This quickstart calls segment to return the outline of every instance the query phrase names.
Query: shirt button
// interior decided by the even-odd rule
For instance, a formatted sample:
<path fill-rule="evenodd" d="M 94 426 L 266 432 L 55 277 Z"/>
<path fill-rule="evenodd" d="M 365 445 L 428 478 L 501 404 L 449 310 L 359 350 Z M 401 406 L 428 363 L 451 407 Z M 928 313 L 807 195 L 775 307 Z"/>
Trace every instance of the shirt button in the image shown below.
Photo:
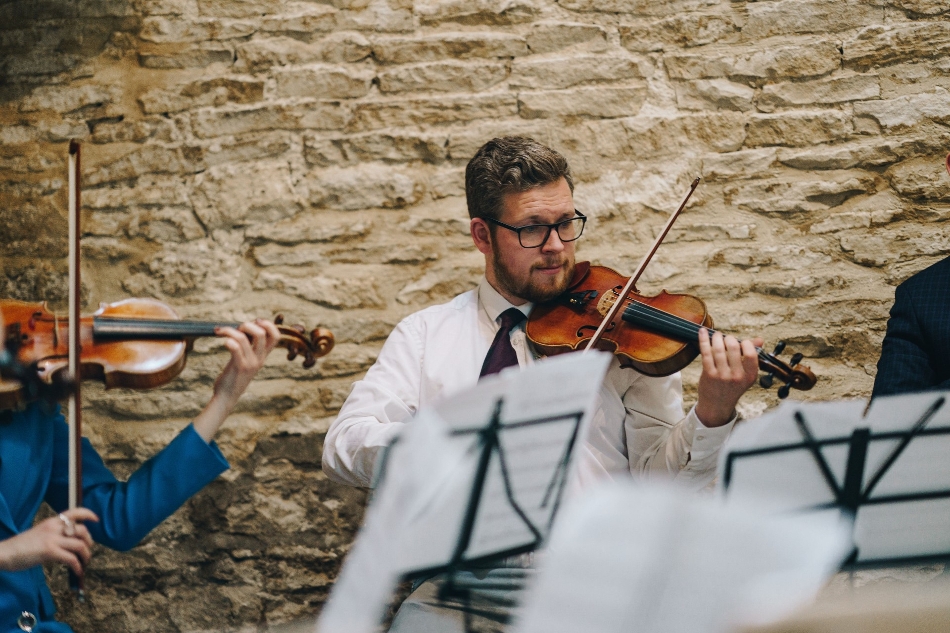
<path fill-rule="evenodd" d="M 28 633 L 32 632 L 37 623 L 37 620 L 35 615 L 27 611 L 23 611 L 17 619 L 17 624 L 20 629 Z"/>
<path fill-rule="evenodd" d="M 700 434 L 696 436 L 696 439 L 700 441 L 704 440 L 706 436 L 702 434 Z"/>

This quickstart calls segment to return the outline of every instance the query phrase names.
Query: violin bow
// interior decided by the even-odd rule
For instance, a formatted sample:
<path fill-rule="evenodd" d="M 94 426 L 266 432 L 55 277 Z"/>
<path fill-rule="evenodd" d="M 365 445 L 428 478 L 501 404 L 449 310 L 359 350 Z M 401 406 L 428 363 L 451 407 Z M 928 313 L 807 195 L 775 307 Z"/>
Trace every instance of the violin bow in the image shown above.
<path fill-rule="evenodd" d="M 68 401 L 69 440 L 68 463 L 69 472 L 68 483 L 68 508 L 74 509 L 82 506 L 82 457 L 80 357 L 81 345 L 80 327 L 81 319 L 81 284 L 80 265 L 81 261 L 80 246 L 81 233 L 80 226 L 80 144 L 72 139 L 69 144 L 69 348 L 68 372 L 75 385 Z M 85 599 L 83 576 L 70 573 L 70 587 L 76 591 L 78 600 L 83 603 Z"/>
<path fill-rule="evenodd" d="M 692 183 L 689 191 L 677 210 L 673 213 L 634 273 L 628 280 L 615 301 L 602 320 L 599 326 L 583 351 L 586 352 L 594 348 L 599 342 L 610 323 L 612 323 L 620 309 L 624 306 L 626 298 L 635 285 L 682 211 L 701 180 L 698 176 Z"/>

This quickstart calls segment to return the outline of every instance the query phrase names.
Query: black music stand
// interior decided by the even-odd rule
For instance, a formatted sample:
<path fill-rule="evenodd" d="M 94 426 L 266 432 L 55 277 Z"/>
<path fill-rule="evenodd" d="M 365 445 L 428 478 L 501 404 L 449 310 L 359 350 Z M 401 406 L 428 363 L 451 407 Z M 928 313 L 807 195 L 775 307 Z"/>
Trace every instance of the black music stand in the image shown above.
<path fill-rule="evenodd" d="M 753 484 L 743 476 L 744 467 L 751 461 L 804 451 L 811 456 L 830 494 L 826 502 L 815 503 L 811 500 L 797 507 L 796 511 L 822 511 L 837 509 L 854 519 L 854 549 L 842 568 L 848 569 L 929 563 L 950 560 L 950 480 L 946 474 L 934 472 L 935 483 L 929 483 L 923 475 L 911 485 L 891 481 L 889 488 L 880 493 L 885 476 L 902 468 L 900 457 L 907 454 L 907 448 L 927 442 L 950 444 L 950 426 L 929 429 L 925 426 L 946 403 L 947 395 L 938 393 L 914 423 L 906 430 L 877 432 L 865 427 L 854 428 L 851 435 L 817 439 L 801 408 L 792 415 L 802 438 L 800 443 L 766 445 L 729 452 L 726 457 L 723 484 L 727 496 L 735 489 L 737 480 L 745 479 L 741 485 L 744 494 L 753 489 L 761 495 L 778 494 L 794 497 L 794 491 L 769 488 L 768 484 Z M 843 480 L 839 483 L 828 456 L 833 450 L 839 460 L 844 456 Z M 909 468 L 919 470 L 927 466 L 915 461 L 904 466 L 904 480 Z M 872 471 L 872 454 L 885 457 Z"/>

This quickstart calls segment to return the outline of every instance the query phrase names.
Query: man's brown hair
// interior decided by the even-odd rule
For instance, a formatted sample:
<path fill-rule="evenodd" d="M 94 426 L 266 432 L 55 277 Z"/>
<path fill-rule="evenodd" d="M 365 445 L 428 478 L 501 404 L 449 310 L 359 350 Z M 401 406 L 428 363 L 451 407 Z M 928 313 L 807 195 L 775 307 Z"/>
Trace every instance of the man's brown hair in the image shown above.
<path fill-rule="evenodd" d="M 492 139 L 481 147 L 467 165 L 465 177 L 467 206 L 470 217 L 499 219 L 503 210 L 502 205 L 504 194 L 526 191 L 537 186 L 553 183 L 564 177 L 573 194 L 574 185 L 567 160 L 560 153 L 528 137 L 509 136 Z"/>

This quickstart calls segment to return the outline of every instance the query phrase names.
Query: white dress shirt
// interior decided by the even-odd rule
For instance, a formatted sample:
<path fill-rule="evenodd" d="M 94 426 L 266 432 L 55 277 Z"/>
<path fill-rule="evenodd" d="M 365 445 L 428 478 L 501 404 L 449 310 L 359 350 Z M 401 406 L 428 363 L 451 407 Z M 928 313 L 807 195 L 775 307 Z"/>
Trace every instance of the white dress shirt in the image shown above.
<path fill-rule="evenodd" d="M 499 327 L 497 318 L 512 305 L 483 278 L 478 287 L 444 304 L 426 308 L 403 319 L 391 333 L 374 364 L 362 380 L 357 381 L 326 436 L 323 453 L 323 469 L 331 479 L 354 486 L 370 486 L 376 458 L 384 447 L 388 446 L 416 411 L 440 398 L 475 385 L 486 354 Z M 693 409 L 683 417 L 680 374 L 658 379 L 621 367 L 615 358 L 605 378 L 586 441 L 578 450 L 577 484 L 582 486 L 591 481 L 620 473 L 640 476 L 663 475 L 699 489 L 714 479 L 719 451 L 735 422 L 709 429 L 696 416 Z M 521 367 L 539 358 L 526 338 L 523 323 L 512 330 L 510 337 Z M 532 304 L 515 306 L 528 315 Z"/>

